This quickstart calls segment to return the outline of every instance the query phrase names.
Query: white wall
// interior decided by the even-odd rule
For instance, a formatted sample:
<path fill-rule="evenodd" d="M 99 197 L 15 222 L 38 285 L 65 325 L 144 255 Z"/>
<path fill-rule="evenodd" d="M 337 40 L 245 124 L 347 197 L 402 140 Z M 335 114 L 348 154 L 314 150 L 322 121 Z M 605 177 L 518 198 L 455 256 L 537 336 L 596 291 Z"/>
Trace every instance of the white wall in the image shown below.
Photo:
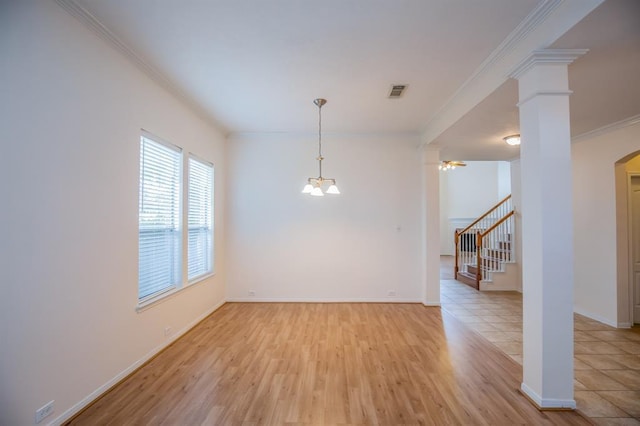
<path fill-rule="evenodd" d="M 574 206 L 575 308 L 577 312 L 613 325 L 623 322 L 618 316 L 618 283 L 621 279 L 617 271 L 616 221 L 616 192 L 614 164 L 626 156 L 640 149 L 640 124 L 637 119 L 635 124 L 581 138 L 572 145 L 574 195 L 573 200 Z M 622 301 L 627 295 L 621 294 Z"/>
<path fill-rule="evenodd" d="M 193 113 L 52 1 L 2 2 L 0 13 L 0 141 L 2 249 L 2 294 L 0 302 L 0 425 L 33 425 L 35 409 L 55 399 L 54 414 L 45 420 L 63 419 L 140 362 L 172 340 L 164 335 L 164 326 L 170 326 L 175 336 L 224 300 L 224 242 L 222 233 L 224 204 L 224 136 Z M 216 163 L 216 276 L 183 291 L 172 298 L 141 313 L 135 311 L 137 300 L 137 266 L 139 139 L 141 127 Z"/>
<path fill-rule="evenodd" d="M 497 176 L 498 184 L 498 199 L 501 200 L 508 196 L 508 195 L 512 194 L 512 186 L 513 184 L 511 174 L 511 163 L 506 161 L 498 161 L 497 164 L 498 171 L 497 169 L 498 178 Z"/>
<path fill-rule="evenodd" d="M 228 146 L 228 296 L 229 300 L 346 301 L 420 301 L 422 293 L 421 268 L 423 263 L 421 236 L 421 155 L 416 137 L 402 136 L 344 136 L 323 134 L 323 176 L 336 179 L 342 194 L 337 196 L 312 197 L 300 192 L 307 178 L 317 176 L 317 135 L 239 135 L 232 138 Z M 388 297 L 389 291 L 396 291 L 396 297 Z"/>
<path fill-rule="evenodd" d="M 440 212 L 441 234 L 441 255 L 453 255 L 455 251 L 454 242 L 454 233 L 456 228 L 464 227 L 483 214 L 511 192 L 511 186 L 510 167 L 508 162 L 486 161 L 468 161 L 466 167 L 458 167 L 454 170 L 441 172 L 440 198 L 441 208 Z"/>
<path fill-rule="evenodd" d="M 449 217 L 449 185 L 448 178 L 450 173 L 441 171 L 439 181 L 439 194 L 440 216 L 439 220 L 440 224 L 440 255 L 453 255 L 455 251 L 454 244 L 454 237 L 449 235 L 450 224 Z"/>
<path fill-rule="evenodd" d="M 515 280 L 515 287 L 518 291 L 522 291 L 522 234 L 521 192 L 521 167 L 520 160 L 518 159 L 510 162 L 510 173 L 511 183 L 510 187 L 512 196 L 512 203 L 515 213 L 514 218 L 515 232 L 513 238 L 515 257 L 515 263 L 513 263 L 511 267 L 515 269 L 513 276 Z"/>

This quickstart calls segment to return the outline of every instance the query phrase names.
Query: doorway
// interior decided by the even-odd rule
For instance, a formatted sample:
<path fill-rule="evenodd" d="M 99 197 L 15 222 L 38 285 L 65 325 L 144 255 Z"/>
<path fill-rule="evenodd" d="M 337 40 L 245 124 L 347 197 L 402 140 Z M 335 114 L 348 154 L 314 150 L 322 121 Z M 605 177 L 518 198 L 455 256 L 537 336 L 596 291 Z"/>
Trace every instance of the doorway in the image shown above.
<path fill-rule="evenodd" d="M 630 240 L 629 244 L 630 250 L 630 282 L 631 317 L 632 323 L 636 324 L 640 323 L 640 174 L 629 174 L 629 219 L 631 231 L 629 234 Z"/>

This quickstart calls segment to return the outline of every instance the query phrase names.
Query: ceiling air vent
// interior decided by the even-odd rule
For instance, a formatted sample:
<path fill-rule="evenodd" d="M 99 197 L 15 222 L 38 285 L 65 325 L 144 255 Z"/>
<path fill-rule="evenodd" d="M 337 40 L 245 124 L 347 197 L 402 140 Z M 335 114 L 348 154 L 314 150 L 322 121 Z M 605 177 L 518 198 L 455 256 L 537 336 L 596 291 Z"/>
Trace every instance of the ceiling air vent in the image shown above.
<path fill-rule="evenodd" d="M 397 98 L 401 97 L 403 93 L 407 86 L 408 85 L 392 85 L 388 98 Z"/>

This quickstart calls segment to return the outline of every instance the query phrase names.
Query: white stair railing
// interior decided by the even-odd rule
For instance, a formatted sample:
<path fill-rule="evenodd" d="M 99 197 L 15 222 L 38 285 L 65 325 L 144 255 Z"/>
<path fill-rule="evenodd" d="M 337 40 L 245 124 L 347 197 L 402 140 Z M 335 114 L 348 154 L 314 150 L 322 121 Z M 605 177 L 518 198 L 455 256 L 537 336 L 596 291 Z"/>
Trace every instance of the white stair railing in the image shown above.
<path fill-rule="evenodd" d="M 515 262 L 513 237 L 514 233 L 514 212 L 510 194 L 509 195 L 461 231 L 456 231 L 455 236 L 456 251 L 454 272 L 457 280 L 470 281 L 474 283 L 475 288 L 479 288 L 480 280 L 491 281 L 493 272 L 504 271 L 504 263 Z"/>
<path fill-rule="evenodd" d="M 477 266 L 481 272 L 481 280 L 486 281 L 492 281 L 494 272 L 504 272 L 506 263 L 511 263 L 515 261 L 514 256 L 514 245 L 512 241 L 513 235 L 514 212 L 513 210 L 485 231 L 478 234 L 478 247 L 477 252 L 479 255 L 476 260 Z"/>

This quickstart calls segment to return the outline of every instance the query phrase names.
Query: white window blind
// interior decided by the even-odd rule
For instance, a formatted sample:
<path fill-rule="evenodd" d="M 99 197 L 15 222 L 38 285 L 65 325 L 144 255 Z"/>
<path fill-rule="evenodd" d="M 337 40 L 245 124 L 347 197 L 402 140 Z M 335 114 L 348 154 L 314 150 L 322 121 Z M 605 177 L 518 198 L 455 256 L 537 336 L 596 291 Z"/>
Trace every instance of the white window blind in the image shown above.
<path fill-rule="evenodd" d="M 180 225 L 181 153 L 180 148 L 155 141 L 146 136 L 142 136 L 140 150 L 139 226 L 139 275 L 138 296 L 139 300 L 148 299 L 178 286 L 181 281 L 181 230 Z"/>
<path fill-rule="evenodd" d="M 198 277 L 213 272 L 213 220 L 212 216 L 213 208 L 213 166 L 190 156 L 189 160 L 188 195 L 188 279 L 192 280 Z"/>

